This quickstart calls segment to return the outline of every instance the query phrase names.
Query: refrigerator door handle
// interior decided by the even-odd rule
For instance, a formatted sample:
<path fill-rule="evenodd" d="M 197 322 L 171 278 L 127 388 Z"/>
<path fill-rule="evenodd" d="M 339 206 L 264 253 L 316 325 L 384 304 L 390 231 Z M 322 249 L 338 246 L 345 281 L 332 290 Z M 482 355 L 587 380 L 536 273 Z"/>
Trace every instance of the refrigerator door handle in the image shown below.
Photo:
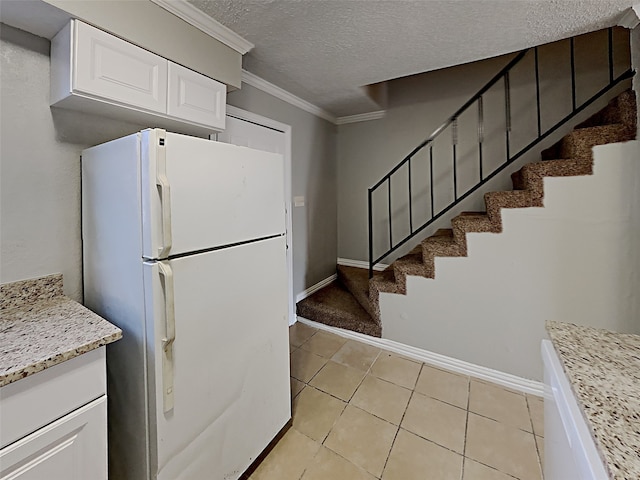
<path fill-rule="evenodd" d="M 171 196 L 170 185 L 166 173 L 166 150 L 164 138 L 159 138 L 157 147 L 156 168 L 156 184 L 159 190 L 161 215 L 162 217 L 162 244 L 159 248 L 158 258 L 166 258 L 171 248 L 172 244 L 171 217 Z"/>
<path fill-rule="evenodd" d="M 173 409 L 174 405 L 173 386 L 173 343 L 175 340 L 175 307 L 174 298 L 173 275 L 172 269 L 167 262 L 160 261 L 158 264 L 160 276 L 162 277 L 164 286 L 164 296 L 165 318 L 166 331 L 165 336 L 162 340 L 163 358 L 162 364 L 163 380 L 163 410 L 165 413 Z"/>

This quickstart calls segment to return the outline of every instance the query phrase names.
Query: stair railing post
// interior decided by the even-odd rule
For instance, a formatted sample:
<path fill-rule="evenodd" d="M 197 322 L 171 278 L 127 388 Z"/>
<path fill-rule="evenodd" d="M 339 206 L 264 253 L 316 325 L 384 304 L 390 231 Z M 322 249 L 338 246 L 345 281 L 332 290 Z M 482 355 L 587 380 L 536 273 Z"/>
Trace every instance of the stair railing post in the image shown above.
<path fill-rule="evenodd" d="M 510 83 L 509 72 L 506 72 L 504 76 L 505 105 L 505 122 L 506 152 L 506 162 L 504 163 L 509 163 L 510 159 L 510 143 L 511 121 L 510 89 Z"/>
<path fill-rule="evenodd" d="M 484 117 L 483 96 L 478 97 L 478 143 L 479 165 L 479 173 L 480 181 L 484 180 L 483 179 L 483 152 L 484 130 Z"/>
<path fill-rule="evenodd" d="M 609 82 L 613 84 L 614 78 L 614 74 L 613 51 L 613 27 L 609 27 L 608 32 L 608 56 L 609 78 Z"/>
<path fill-rule="evenodd" d="M 372 190 L 370 187 L 368 190 L 368 243 L 369 265 L 369 278 L 373 278 L 373 233 L 372 210 Z"/>
<path fill-rule="evenodd" d="M 542 133 L 541 124 L 541 106 L 540 91 L 539 68 L 539 60 L 538 47 L 536 46 L 534 50 L 535 77 L 536 87 L 536 97 L 537 117 L 537 121 L 538 137 L 540 137 Z"/>
<path fill-rule="evenodd" d="M 391 188 L 391 176 L 387 177 L 388 191 L 388 213 L 389 235 L 389 249 L 393 249 L 392 226 L 392 211 Z"/>
<path fill-rule="evenodd" d="M 457 159 L 458 127 L 458 121 L 457 117 L 453 119 L 452 126 L 452 146 L 453 168 L 453 179 L 454 199 L 456 202 L 458 198 L 457 191 Z"/>
<path fill-rule="evenodd" d="M 577 103 L 576 96 L 576 83 L 575 60 L 575 42 L 574 37 L 571 37 L 570 42 L 571 77 L 572 99 L 572 111 L 576 110 Z"/>
<path fill-rule="evenodd" d="M 413 234 L 413 224 L 412 201 L 412 168 L 411 163 L 412 157 L 409 157 L 408 162 L 408 199 L 409 215 L 409 219 L 410 233 Z"/>

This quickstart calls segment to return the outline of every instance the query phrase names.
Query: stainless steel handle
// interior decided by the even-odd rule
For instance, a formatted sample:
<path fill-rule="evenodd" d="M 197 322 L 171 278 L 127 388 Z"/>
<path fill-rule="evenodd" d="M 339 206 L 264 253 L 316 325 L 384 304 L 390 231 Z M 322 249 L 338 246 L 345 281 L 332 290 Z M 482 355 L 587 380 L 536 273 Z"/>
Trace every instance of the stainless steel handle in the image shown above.
<path fill-rule="evenodd" d="M 163 410 L 165 413 L 173 409 L 174 405 L 173 386 L 174 371 L 173 358 L 173 344 L 175 340 L 175 308 L 173 278 L 173 273 L 171 268 L 167 262 L 159 261 L 158 265 L 160 276 L 162 277 L 164 290 L 165 324 L 165 335 L 162 341 L 162 346 L 163 400 Z"/>
<path fill-rule="evenodd" d="M 161 215 L 162 217 L 162 244 L 158 249 L 158 258 L 166 258 L 171 248 L 172 244 L 171 217 L 171 191 L 169 182 L 166 173 L 166 153 L 164 131 L 158 136 L 158 141 L 156 163 L 156 184 L 159 190 Z"/>

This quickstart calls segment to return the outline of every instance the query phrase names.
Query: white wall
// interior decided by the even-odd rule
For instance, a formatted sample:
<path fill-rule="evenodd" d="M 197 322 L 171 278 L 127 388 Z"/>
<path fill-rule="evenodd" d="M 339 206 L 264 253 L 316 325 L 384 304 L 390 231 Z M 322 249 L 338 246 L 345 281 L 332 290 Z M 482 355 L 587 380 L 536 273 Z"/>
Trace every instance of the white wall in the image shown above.
<path fill-rule="evenodd" d="M 0 220 L 0 284 L 55 273 L 63 273 L 65 294 L 78 301 L 82 301 L 82 249 L 80 229 L 80 153 L 82 149 L 138 130 L 143 127 L 49 108 L 49 41 L 2 24 L 0 34 L 1 107 L 0 112 Z"/>
<path fill-rule="evenodd" d="M 383 337 L 529 379 L 542 380 L 542 366 L 539 353 L 540 341 L 546 336 L 544 326 L 546 319 L 610 329 L 621 332 L 640 333 L 640 141 L 595 147 L 595 174 L 591 176 L 545 178 L 545 208 L 503 210 L 504 232 L 500 234 L 474 233 L 468 235 L 468 258 L 436 258 L 436 278 L 407 277 L 407 295 L 381 294 L 381 302 Z"/>

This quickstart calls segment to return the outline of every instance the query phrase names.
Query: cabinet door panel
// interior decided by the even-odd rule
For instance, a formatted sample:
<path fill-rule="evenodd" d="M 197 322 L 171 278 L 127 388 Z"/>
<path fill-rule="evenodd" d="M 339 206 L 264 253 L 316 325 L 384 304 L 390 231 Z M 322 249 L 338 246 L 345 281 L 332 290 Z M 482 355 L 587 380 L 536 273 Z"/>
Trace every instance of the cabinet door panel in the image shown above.
<path fill-rule="evenodd" d="M 169 62 L 168 68 L 169 74 L 168 102 L 167 113 L 171 116 L 214 127 L 224 129 L 225 117 L 226 86 L 223 84 L 176 64 Z"/>
<path fill-rule="evenodd" d="M 74 90 L 94 95 L 121 103 L 165 114 L 166 106 L 167 74 L 167 60 L 138 47 L 81 22 L 74 22 L 77 29 L 75 49 L 77 53 L 75 61 Z"/>
<path fill-rule="evenodd" d="M 106 411 L 106 396 L 100 398 L 24 438 L 0 450 L 0 480 L 40 480 L 44 479 L 59 480 L 103 480 L 107 480 Z"/>

